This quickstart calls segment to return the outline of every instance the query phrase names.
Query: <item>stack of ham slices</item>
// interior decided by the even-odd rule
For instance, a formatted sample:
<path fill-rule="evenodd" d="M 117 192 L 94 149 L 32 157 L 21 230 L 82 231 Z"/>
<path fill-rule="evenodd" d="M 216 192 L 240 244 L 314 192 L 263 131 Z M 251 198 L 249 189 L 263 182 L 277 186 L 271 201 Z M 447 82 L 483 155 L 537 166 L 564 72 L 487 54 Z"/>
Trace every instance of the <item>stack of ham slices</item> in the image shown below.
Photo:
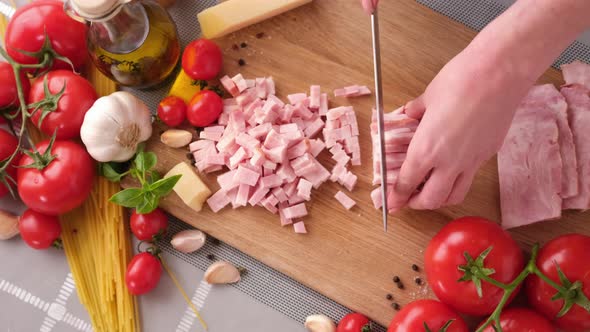
<path fill-rule="evenodd" d="M 533 87 L 518 108 L 508 134 L 498 155 L 502 218 L 502 227 L 511 228 L 560 217 L 562 209 L 574 209 L 585 210 L 590 208 L 590 141 L 587 136 L 590 132 L 590 66 L 580 62 L 576 62 L 561 66 L 566 84 L 559 92 L 553 85 L 542 85 Z"/>
<path fill-rule="evenodd" d="M 327 94 L 321 93 L 319 85 L 311 86 L 309 96 L 305 93 L 287 95 L 288 104 L 275 96 L 275 84 L 272 78 L 245 79 L 239 74 L 231 78 L 226 76 L 221 79 L 222 85 L 234 97 L 224 100 L 224 109 L 216 126 L 204 128 L 200 135 L 201 139 L 190 144 L 189 148 L 195 158 L 195 166 L 202 172 L 206 173 L 227 170 L 216 178 L 220 189 L 206 201 L 213 212 L 217 212 L 229 204 L 234 208 L 250 205 L 263 207 L 272 213 L 279 215 L 282 226 L 293 224 L 295 233 L 307 233 L 305 225 L 300 219 L 308 214 L 305 202 L 311 200 L 311 191 L 318 188 L 328 180 L 339 183 L 349 191 L 353 191 L 358 179 L 349 169 L 349 165 L 361 165 L 358 125 L 354 109 L 348 106 L 329 109 Z M 330 172 L 316 158 L 325 148 L 329 150 L 336 164 Z M 355 202 L 340 191 L 335 197 L 345 208 L 350 209 Z"/>
<path fill-rule="evenodd" d="M 418 126 L 419 121 L 409 117 L 403 112 L 403 107 L 390 113 L 384 114 L 384 141 L 385 145 L 387 177 L 386 182 L 388 186 L 387 192 L 389 193 L 398 176 L 401 166 L 405 160 L 409 144 Z M 371 128 L 371 132 L 373 152 L 373 185 L 381 184 L 381 173 L 380 169 L 381 165 L 377 119 L 377 113 L 373 109 Z M 380 209 L 382 205 L 381 190 L 381 186 L 371 191 L 371 198 L 376 209 Z"/>

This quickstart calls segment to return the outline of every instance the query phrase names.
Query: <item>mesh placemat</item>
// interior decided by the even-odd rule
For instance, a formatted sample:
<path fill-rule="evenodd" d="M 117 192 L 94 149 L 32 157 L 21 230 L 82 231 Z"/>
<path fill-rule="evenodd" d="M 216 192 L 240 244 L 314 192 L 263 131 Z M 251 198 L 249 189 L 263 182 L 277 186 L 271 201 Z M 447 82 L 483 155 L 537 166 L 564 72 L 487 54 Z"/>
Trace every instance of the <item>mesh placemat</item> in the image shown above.
<path fill-rule="evenodd" d="M 434 10 L 475 30 L 480 31 L 489 23 L 507 9 L 508 5 L 491 0 L 482 0 L 478 1 L 466 0 L 416 0 L 417 2 L 426 6 Z M 557 69 L 563 64 L 573 62 L 575 59 L 590 62 L 590 47 L 587 43 L 577 40 L 572 43 L 557 59 L 552 66 Z"/>

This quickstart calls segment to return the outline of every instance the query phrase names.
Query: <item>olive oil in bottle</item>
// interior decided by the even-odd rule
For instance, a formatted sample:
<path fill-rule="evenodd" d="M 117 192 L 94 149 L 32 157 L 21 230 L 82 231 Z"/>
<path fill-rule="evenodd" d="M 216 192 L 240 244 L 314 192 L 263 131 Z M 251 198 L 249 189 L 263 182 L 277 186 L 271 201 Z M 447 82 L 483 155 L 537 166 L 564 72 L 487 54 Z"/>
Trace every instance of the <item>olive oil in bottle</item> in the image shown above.
<path fill-rule="evenodd" d="M 150 0 L 97 0 L 93 1 L 77 0 L 70 0 L 66 5 L 66 9 L 88 22 L 89 26 L 88 39 L 88 46 L 91 58 L 99 70 L 108 77 L 122 85 L 140 88 L 145 88 L 158 84 L 173 72 L 180 55 L 180 47 L 175 24 L 166 11 L 157 2 Z"/>

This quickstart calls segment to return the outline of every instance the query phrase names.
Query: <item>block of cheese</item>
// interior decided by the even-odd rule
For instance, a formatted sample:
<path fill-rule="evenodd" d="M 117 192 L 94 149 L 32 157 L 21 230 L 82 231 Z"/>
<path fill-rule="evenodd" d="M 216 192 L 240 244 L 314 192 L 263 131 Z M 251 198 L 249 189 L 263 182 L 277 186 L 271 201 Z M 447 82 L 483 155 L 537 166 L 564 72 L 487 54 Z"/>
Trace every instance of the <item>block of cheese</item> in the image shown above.
<path fill-rule="evenodd" d="M 181 69 L 172 86 L 168 94 L 181 98 L 188 104 L 194 95 L 200 91 L 200 86 L 193 81 L 195 80 L 192 79 Z"/>
<path fill-rule="evenodd" d="M 262 21 L 283 13 L 312 1 L 313 0 L 228 0 L 213 7 L 207 9 L 198 14 L 198 18 L 203 36 L 207 38 L 217 38 Z"/>
<path fill-rule="evenodd" d="M 181 177 L 173 189 L 183 202 L 197 212 L 201 211 L 203 204 L 212 193 L 206 185 L 195 172 L 193 167 L 184 162 L 181 162 L 174 167 L 164 176 L 167 178 L 176 175 L 182 175 Z"/>

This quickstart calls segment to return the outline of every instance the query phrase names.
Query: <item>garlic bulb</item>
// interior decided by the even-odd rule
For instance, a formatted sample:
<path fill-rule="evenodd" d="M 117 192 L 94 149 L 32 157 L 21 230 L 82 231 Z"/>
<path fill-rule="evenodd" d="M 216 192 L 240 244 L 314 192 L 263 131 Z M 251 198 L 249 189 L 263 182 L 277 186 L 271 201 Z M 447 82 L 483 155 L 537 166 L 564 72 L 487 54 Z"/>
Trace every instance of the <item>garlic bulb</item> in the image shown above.
<path fill-rule="evenodd" d="M 127 92 L 119 91 L 107 96 L 99 98 L 88 111 L 85 116 L 81 129 L 81 138 L 91 156 L 96 160 L 102 162 L 116 161 L 123 162 L 132 158 L 136 151 L 138 144 L 150 138 L 152 131 L 152 117 L 148 108 L 140 99 Z"/>
<path fill-rule="evenodd" d="M 328 317 L 324 315 L 312 315 L 307 317 L 304 325 L 307 330 L 311 332 L 336 332 L 336 326 L 334 322 Z"/>

